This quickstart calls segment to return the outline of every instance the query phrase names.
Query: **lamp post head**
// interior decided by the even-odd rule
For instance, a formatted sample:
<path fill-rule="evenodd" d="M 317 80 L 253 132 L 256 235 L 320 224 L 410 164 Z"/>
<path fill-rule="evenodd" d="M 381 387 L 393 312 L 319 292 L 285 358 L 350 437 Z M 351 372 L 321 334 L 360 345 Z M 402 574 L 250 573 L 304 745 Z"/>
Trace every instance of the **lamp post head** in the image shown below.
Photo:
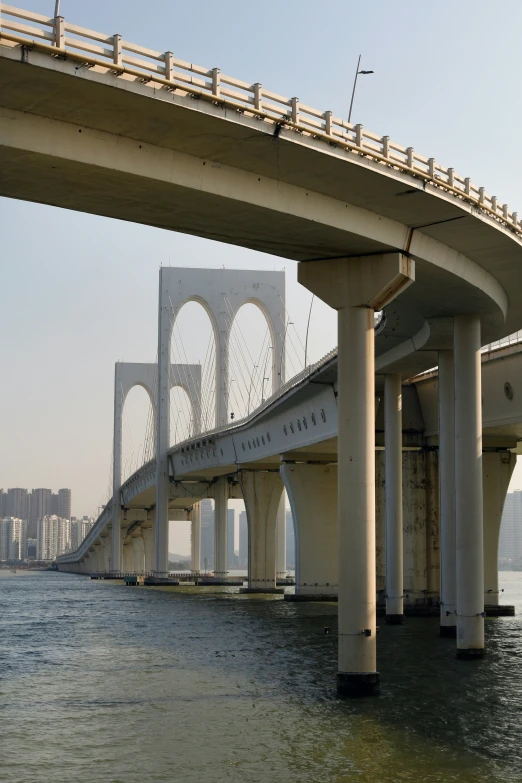
<path fill-rule="evenodd" d="M 365 75 L 368 74 L 372 74 L 375 72 L 372 70 L 361 70 L 357 72 L 359 73 L 357 74 L 361 74 Z"/>

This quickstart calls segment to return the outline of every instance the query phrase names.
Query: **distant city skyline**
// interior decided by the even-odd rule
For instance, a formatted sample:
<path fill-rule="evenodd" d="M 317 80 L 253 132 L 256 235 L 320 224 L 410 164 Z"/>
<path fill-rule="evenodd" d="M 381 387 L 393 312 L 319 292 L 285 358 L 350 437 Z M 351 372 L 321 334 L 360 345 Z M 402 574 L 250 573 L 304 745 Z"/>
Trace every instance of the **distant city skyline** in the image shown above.
<path fill-rule="evenodd" d="M 4 489 L 0 489 L 0 518 L 9 517 L 25 520 L 28 524 L 28 538 L 36 538 L 36 525 L 38 520 L 49 515 L 56 515 L 61 518 L 71 520 L 71 511 L 72 493 L 70 488 L 61 488 L 55 493 L 50 489 L 41 487 L 30 490 L 27 488 L 16 487 Z"/>

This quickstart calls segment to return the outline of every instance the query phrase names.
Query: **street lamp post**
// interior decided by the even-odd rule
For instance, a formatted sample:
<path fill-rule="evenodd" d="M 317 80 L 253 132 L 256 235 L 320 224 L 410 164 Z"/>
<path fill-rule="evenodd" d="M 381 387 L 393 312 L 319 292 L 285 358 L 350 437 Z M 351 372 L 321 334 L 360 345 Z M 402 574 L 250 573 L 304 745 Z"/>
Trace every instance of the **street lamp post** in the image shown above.
<path fill-rule="evenodd" d="M 375 72 L 372 70 L 360 70 L 361 55 L 359 55 L 355 76 L 354 81 L 349 112 L 348 119 L 348 123 L 351 123 L 351 118 L 354 99 L 356 87 L 358 76 L 359 74 L 363 75 L 372 74 Z"/>

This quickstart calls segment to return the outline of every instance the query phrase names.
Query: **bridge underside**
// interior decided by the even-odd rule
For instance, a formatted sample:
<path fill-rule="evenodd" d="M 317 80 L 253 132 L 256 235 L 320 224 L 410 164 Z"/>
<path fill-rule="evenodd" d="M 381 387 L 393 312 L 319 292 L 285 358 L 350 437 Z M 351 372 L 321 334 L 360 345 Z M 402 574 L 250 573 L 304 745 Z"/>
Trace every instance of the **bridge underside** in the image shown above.
<path fill-rule="evenodd" d="M 74 60 L 58 60 L 35 50 L 1 44 L 0 53 L 0 195 L 43 203 L 205 237 L 300 261 L 408 250 L 416 262 L 416 283 L 394 303 L 375 353 L 385 352 L 419 332 L 427 317 L 445 317 L 457 312 L 480 313 L 485 343 L 516 330 L 522 321 L 522 304 L 511 302 L 504 322 L 505 306 L 480 272 L 480 266 L 507 291 L 522 274 L 512 272 L 522 260 L 522 248 L 514 234 L 461 200 L 436 187 L 397 170 L 283 128 L 274 139 L 274 125 L 223 107 L 145 84 L 97 67 L 85 70 Z M 430 364 L 418 356 L 411 373 Z"/>

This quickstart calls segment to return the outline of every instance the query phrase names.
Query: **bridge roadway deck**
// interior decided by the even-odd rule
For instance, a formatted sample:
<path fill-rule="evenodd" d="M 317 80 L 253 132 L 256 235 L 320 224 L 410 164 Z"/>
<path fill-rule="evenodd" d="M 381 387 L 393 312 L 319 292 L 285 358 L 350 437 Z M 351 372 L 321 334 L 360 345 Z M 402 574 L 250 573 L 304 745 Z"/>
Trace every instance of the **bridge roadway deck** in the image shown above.
<path fill-rule="evenodd" d="M 447 184 L 448 172 L 434 163 L 434 176 L 427 175 L 415 161 L 428 161 L 412 154 L 412 166 L 382 156 L 383 140 L 360 146 L 323 133 L 325 113 L 317 130 L 287 117 L 282 122 L 261 111 L 255 112 L 245 98 L 244 109 L 203 89 L 170 87 L 153 73 L 142 79 L 112 63 L 90 64 L 88 55 L 65 49 L 54 57 L 49 45 L 34 40 L 22 47 L 4 31 L 0 43 L 0 195 L 44 203 L 201 236 L 299 261 L 399 251 L 415 259 L 417 281 L 388 308 L 386 323 L 376 342 L 377 357 L 399 350 L 389 358 L 388 367 L 411 375 L 429 367 L 433 357 L 424 348 L 428 320 L 464 311 L 481 315 L 483 343 L 494 341 L 522 327 L 522 298 L 510 296 L 522 284 L 522 240 L 517 216 L 498 209 L 496 197 L 470 196 Z M 346 126 L 346 139 L 357 137 L 355 126 Z"/>
<path fill-rule="evenodd" d="M 171 485 L 170 520 L 186 519 L 186 510 L 199 500 L 212 497 L 212 484 L 217 476 L 230 475 L 232 497 L 241 498 L 241 491 L 234 477 L 238 469 L 258 469 L 278 470 L 282 461 L 312 461 L 323 463 L 337 462 L 337 409 L 335 392 L 337 379 L 337 356 L 333 354 L 293 381 L 245 420 L 225 428 L 217 429 L 175 446 L 170 451 Z M 500 347 L 483 354 L 483 448 L 492 450 L 509 449 L 522 454 L 522 342 L 510 346 Z M 403 434 L 405 448 L 417 449 L 438 445 L 438 372 L 434 371 L 410 380 L 403 387 Z M 151 460 L 128 479 L 121 489 L 128 522 L 143 519 L 143 510 L 155 504 L 155 460 Z M 78 551 L 58 558 L 63 563 L 77 562 L 111 526 L 111 506 L 110 502 Z M 384 446 L 384 406 L 378 405 L 376 421 L 376 448 Z M 506 383 L 511 384 L 512 398 L 506 396 L 504 389 Z M 377 395 L 382 391 L 382 377 L 377 376 Z"/>

